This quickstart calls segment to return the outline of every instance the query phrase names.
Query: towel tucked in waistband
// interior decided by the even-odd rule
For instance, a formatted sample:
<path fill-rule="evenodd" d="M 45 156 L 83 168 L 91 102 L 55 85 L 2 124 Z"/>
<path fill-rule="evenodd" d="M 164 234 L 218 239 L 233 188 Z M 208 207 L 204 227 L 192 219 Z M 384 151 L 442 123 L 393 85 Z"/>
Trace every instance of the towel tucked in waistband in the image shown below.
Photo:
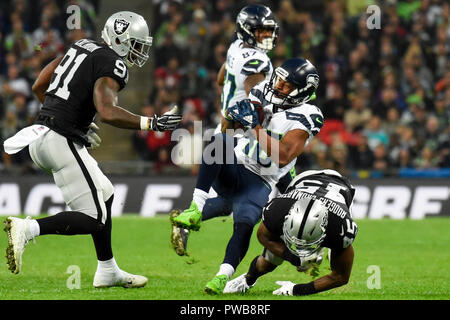
<path fill-rule="evenodd" d="M 4 141 L 4 149 L 6 153 L 10 154 L 14 154 L 20 151 L 34 141 L 43 135 L 50 130 L 47 126 L 36 124 L 24 128 L 18 132 L 13 136 Z"/>

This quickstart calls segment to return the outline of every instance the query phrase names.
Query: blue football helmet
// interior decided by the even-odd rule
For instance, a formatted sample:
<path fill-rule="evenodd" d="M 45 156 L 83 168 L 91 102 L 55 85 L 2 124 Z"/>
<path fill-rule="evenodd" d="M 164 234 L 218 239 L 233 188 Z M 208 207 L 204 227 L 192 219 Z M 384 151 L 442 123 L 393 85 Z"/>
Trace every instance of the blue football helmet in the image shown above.
<path fill-rule="evenodd" d="M 315 97 L 315 92 L 319 84 L 319 75 L 314 65 L 306 59 L 300 58 L 291 58 L 282 63 L 280 67 L 276 68 L 272 75 L 270 81 L 264 86 L 264 96 L 267 101 L 284 109 L 300 105 L 300 104 L 305 103 Z M 276 89 L 276 85 L 280 79 L 293 84 L 295 88 L 288 94 L 283 93 Z"/>
<path fill-rule="evenodd" d="M 270 8 L 264 5 L 258 4 L 252 4 L 243 8 L 239 13 L 236 20 L 236 33 L 238 38 L 251 47 L 257 48 L 266 52 L 272 50 L 276 45 L 278 36 L 279 28 L 274 15 Z M 271 37 L 264 38 L 262 42 L 258 42 L 254 32 L 259 29 L 270 29 L 272 33 Z"/>

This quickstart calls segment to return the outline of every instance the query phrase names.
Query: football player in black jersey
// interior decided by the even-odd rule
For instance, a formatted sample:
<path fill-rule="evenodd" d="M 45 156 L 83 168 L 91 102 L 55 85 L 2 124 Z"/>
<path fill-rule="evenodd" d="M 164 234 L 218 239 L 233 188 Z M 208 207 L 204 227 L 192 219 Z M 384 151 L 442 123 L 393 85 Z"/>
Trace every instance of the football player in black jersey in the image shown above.
<path fill-rule="evenodd" d="M 37 236 L 49 234 L 71 235 L 80 234 L 88 234 L 92 235 L 96 251 L 98 264 L 93 283 L 94 287 L 109 287 L 113 286 L 134 287 L 142 287 L 148 282 L 146 277 L 127 273 L 119 268 L 114 258 L 111 246 L 111 211 L 114 190 L 112 184 L 102 172 L 94 158 L 88 153 L 87 148 L 98 146 L 100 139 L 95 132 L 98 128 L 92 121 L 97 113 L 101 121 L 119 128 L 162 131 L 175 129 L 181 120 L 181 116 L 176 114 L 176 107 L 163 115 L 149 118 L 133 114 L 118 105 L 118 92 L 125 87 L 128 80 L 128 68 L 134 65 L 143 66 L 148 58 L 148 52 L 152 42 L 147 24 L 143 17 L 133 12 L 121 11 L 109 17 L 102 32 L 103 43 L 85 39 L 73 43 L 64 56 L 55 59 L 43 69 L 33 86 L 33 91 L 43 104 L 34 125 L 27 127 L 5 142 L 5 151 L 15 153 L 28 145 L 31 158 L 39 166 L 53 175 L 56 184 L 60 189 L 66 203 L 71 210 L 37 220 L 8 217 L 5 221 L 8 238 L 7 257 L 9 268 L 15 274 L 20 273 L 23 252 L 27 243 Z"/>
<path fill-rule="evenodd" d="M 330 265 L 331 269 L 330 273 L 306 284 L 298 284 L 288 281 L 276 281 L 281 287 L 272 292 L 276 295 L 308 295 L 338 287 L 344 285 L 349 281 L 354 257 L 354 253 L 352 244 L 357 233 L 357 226 L 351 216 L 349 208 L 352 202 L 355 190 L 347 179 L 334 170 L 311 170 L 302 173 L 293 180 L 284 194 L 278 196 L 268 203 L 264 208 L 262 221 L 257 232 L 258 240 L 264 247 L 263 253 L 255 258 L 251 263 L 248 272 L 227 283 L 223 293 L 243 293 L 255 285 L 258 278 L 267 273 L 272 271 L 286 259 L 300 271 L 305 271 L 315 263 L 321 263 L 323 249 L 328 247 L 331 251 Z"/>

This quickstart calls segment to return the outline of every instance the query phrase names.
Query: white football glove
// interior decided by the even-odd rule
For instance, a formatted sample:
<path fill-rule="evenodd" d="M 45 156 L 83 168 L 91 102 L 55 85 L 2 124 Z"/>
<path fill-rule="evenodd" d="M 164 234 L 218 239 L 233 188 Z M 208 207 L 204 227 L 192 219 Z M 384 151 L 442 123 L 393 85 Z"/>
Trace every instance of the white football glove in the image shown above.
<path fill-rule="evenodd" d="M 90 145 L 88 148 L 88 149 L 92 149 L 91 150 L 99 147 L 102 140 L 101 139 L 97 134 L 96 132 L 100 129 L 99 128 L 93 121 L 89 126 L 89 129 L 87 133 L 86 132 L 86 137 Z"/>
<path fill-rule="evenodd" d="M 247 285 L 246 278 L 245 279 L 246 273 L 245 273 L 240 276 L 230 281 L 228 281 L 223 291 L 223 293 L 243 293 L 247 291 L 256 284 L 256 282 L 251 286 Z"/>
<path fill-rule="evenodd" d="M 296 284 L 290 281 L 276 281 L 276 284 L 280 285 L 281 287 L 273 292 L 274 295 L 280 295 L 293 296 L 293 288 L 295 285 Z"/>

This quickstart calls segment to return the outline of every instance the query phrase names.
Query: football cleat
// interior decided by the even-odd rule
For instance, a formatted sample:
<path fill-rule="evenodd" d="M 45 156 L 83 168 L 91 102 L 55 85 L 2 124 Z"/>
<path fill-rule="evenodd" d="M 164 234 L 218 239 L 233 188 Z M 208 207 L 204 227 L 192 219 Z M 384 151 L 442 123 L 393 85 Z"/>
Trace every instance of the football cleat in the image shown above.
<path fill-rule="evenodd" d="M 33 239 L 30 231 L 29 224 L 30 216 L 24 219 L 13 217 L 9 217 L 4 220 L 5 226 L 4 230 L 7 234 L 8 240 L 8 245 L 6 249 L 6 256 L 7 260 L 8 268 L 12 273 L 17 274 L 20 272 L 22 264 L 22 256 L 26 246 L 29 241 Z"/>
<path fill-rule="evenodd" d="M 119 287 L 130 288 L 136 288 L 143 287 L 147 284 L 148 280 L 145 276 L 131 274 L 121 270 L 119 274 L 115 273 L 111 274 L 105 273 L 98 273 L 97 271 L 94 277 L 93 286 L 96 288 Z"/>
<path fill-rule="evenodd" d="M 171 240 L 172 246 L 177 254 L 181 256 L 185 255 L 188 256 L 187 249 L 187 242 L 189 235 L 190 231 L 187 229 L 179 227 L 174 224 L 172 224 Z M 172 210 L 169 215 L 171 221 L 176 217 L 179 215 L 180 211 L 178 210 Z"/>
<path fill-rule="evenodd" d="M 223 291 L 223 293 L 244 293 L 247 291 L 256 284 L 256 280 L 253 285 L 249 286 L 246 281 L 246 273 L 245 273 L 240 276 L 226 283 L 226 285 Z"/>
<path fill-rule="evenodd" d="M 212 280 L 207 283 L 204 289 L 205 293 L 212 295 L 214 295 L 222 293 L 225 287 L 228 280 L 227 276 L 223 274 L 224 275 L 219 275 L 215 276 Z"/>
<path fill-rule="evenodd" d="M 175 217 L 171 218 L 172 223 L 177 226 L 181 228 L 189 229 L 190 230 L 197 231 L 201 228 L 200 227 L 202 216 L 202 214 L 194 201 L 192 201 L 190 207 L 182 212 L 182 213 Z"/>

